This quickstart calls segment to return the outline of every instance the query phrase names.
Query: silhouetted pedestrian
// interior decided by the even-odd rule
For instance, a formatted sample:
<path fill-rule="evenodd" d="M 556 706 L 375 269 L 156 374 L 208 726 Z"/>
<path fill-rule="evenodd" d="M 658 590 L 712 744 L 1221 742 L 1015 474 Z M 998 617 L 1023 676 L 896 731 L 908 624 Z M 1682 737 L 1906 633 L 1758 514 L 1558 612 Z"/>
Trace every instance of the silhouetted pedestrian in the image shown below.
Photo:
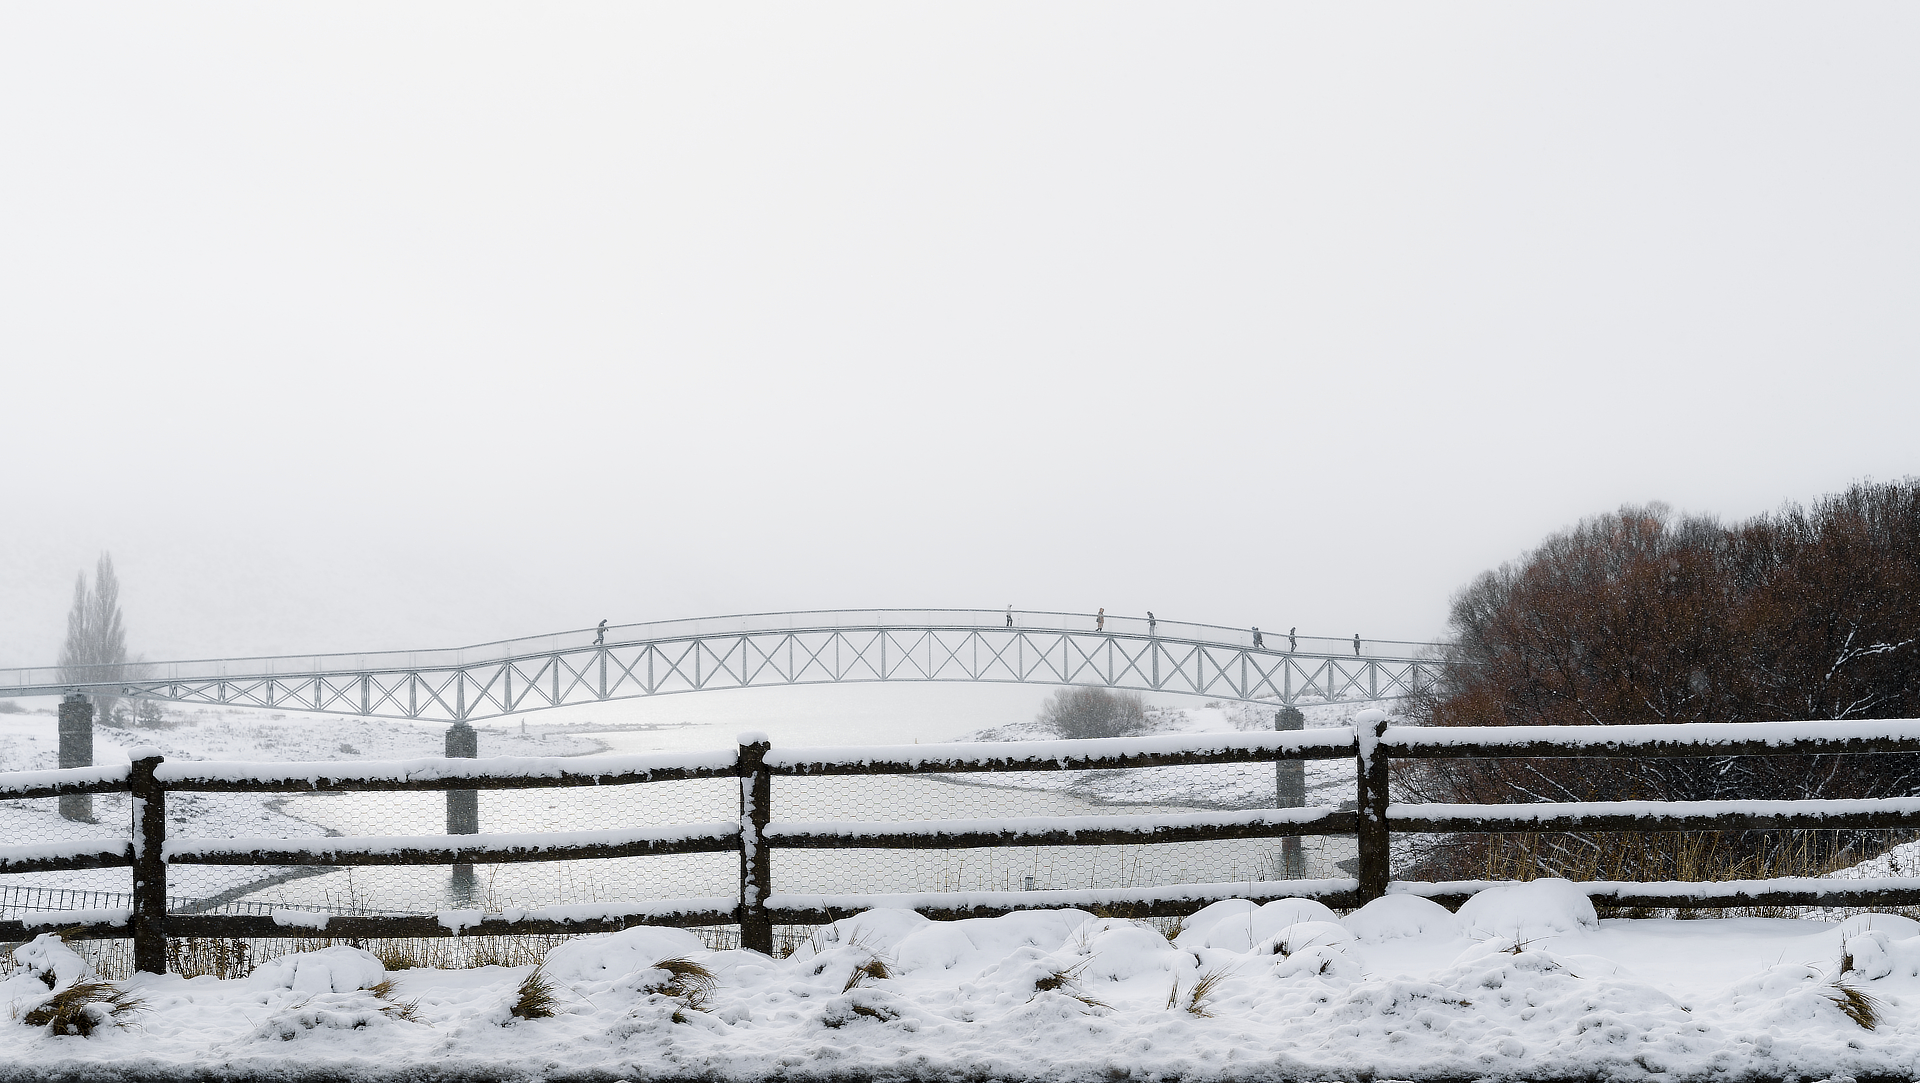
<path fill-rule="evenodd" d="M 1356 633 L 1353 639 L 1354 652 L 1356 656 L 1361 656 L 1361 639 L 1360 635 Z"/>
<path fill-rule="evenodd" d="M 1005 619 L 1005 625 L 1008 629 L 1014 627 L 1014 622 L 1012 606 L 1008 605 Z"/>
<path fill-rule="evenodd" d="M 1252 628 L 1253 642 L 1254 649 L 1264 649 L 1264 643 L 1262 634 L 1257 625 Z"/>
<path fill-rule="evenodd" d="M 1149 633 L 1150 637 L 1156 634 L 1157 621 L 1152 611 L 1147 611 L 1149 626 Z"/>
<path fill-rule="evenodd" d="M 1288 649 L 1290 653 L 1297 651 L 1297 639 L 1295 634 L 1297 630 L 1297 625 L 1290 628 L 1288 635 L 1289 648 Z"/>
<path fill-rule="evenodd" d="M 609 621 L 603 618 L 598 625 L 596 633 L 595 645 L 603 645 L 605 633 Z"/>
<path fill-rule="evenodd" d="M 1096 625 L 1096 631 L 1104 631 L 1104 609 L 1103 607 L 1098 610 Z"/>

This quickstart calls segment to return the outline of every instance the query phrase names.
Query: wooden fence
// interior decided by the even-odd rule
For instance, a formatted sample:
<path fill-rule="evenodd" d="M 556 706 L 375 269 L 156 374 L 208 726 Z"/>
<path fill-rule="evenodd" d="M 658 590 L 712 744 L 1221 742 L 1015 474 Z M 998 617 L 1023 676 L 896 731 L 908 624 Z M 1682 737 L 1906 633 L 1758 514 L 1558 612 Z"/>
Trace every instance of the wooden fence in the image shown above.
<path fill-rule="evenodd" d="M 744 739 L 734 753 L 555 760 L 437 760 L 379 763 L 229 764 L 174 762 L 141 751 L 130 765 L 0 774 L 0 800 L 121 792 L 131 795 L 130 839 L 0 846 L 0 874 L 131 866 L 133 906 L 122 912 L 47 913 L 0 922 L 0 939 L 23 940 L 48 928 L 72 929 L 73 937 L 132 937 L 137 969 L 163 972 L 167 937 L 410 937 L 598 933 L 640 924 L 740 926 L 743 946 L 770 951 L 775 924 L 817 924 L 875 905 L 907 906 L 935 918 L 997 915 L 1024 909 L 1090 905 L 1120 917 L 1181 916 L 1222 898 L 1311 897 L 1344 909 L 1398 891 L 1456 904 L 1485 884 L 1390 881 L 1391 842 L 1394 833 L 1720 830 L 1920 827 L 1920 798 L 1849 801 L 1727 802 L 1612 802 L 1500 805 L 1394 804 L 1387 788 L 1391 760 L 1434 758 L 1692 757 L 1920 752 L 1920 720 L 1605 727 L 1433 729 L 1371 725 L 1358 728 L 1007 744 L 775 750 L 762 738 Z M 772 777 L 1108 770 L 1347 758 L 1357 766 L 1354 809 L 1315 807 L 1188 815 L 1027 817 L 1007 822 L 788 823 L 772 820 Z M 738 895 L 498 914 L 463 911 L 417 916 L 186 914 L 167 911 L 167 868 L 179 864 L 297 866 L 462 865 L 716 852 L 738 854 Z M 782 895 L 772 890 L 773 849 L 866 848 L 879 849 L 1146 844 L 1349 834 L 1358 841 L 1358 877 L 1112 889 L 896 895 Z M 739 781 L 739 817 L 730 821 L 601 831 L 270 840 L 167 839 L 166 800 L 169 792 L 447 791 L 452 827 L 477 790 L 626 785 L 729 776 Z M 1920 877 L 1868 880 L 1770 880 L 1712 884 L 1601 882 L 1581 885 L 1595 898 L 1614 904 L 1669 908 L 1775 905 L 1907 905 L 1920 903 Z"/>

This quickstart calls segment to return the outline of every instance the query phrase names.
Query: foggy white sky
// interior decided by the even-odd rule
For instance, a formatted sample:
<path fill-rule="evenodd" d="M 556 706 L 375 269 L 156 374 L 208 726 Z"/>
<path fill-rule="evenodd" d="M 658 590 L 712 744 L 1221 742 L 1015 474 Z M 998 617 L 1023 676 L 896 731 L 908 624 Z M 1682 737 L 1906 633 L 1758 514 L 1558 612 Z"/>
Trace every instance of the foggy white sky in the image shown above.
<path fill-rule="evenodd" d="M 884 605 L 1091 609 L 1389 639 L 1438 635 L 1455 588 L 1580 516 L 1651 498 L 1733 519 L 1920 465 L 1913 425 L 1920 340 L 1920 9 L 1895 4 L 969 5 L 10 5 L 0 10 L 0 431 L 6 511 L 0 546 L 0 666 L 53 662 L 75 573 L 113 551 L 133 650 L 151 658 L 452 645 L 592 624 L 753 610 Z"/>

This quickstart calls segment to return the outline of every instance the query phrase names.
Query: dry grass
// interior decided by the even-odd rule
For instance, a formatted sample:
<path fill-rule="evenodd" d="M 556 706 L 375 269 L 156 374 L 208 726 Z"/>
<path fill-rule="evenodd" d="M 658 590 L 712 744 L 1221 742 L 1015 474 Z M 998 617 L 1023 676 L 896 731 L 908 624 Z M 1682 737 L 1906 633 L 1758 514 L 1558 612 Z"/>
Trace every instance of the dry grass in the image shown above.
<path fill-rule="evenodd" d="M 1181 1007 L 1190 1014 L 1200 1018 L 1211 1018 L 1213 1014 L 1208 1004 L 1217 994 L 1220 985 L 1228 974 L 1229 968 L 1221 967 L 1203 973 L 1190 988 Z M 1176 978 L 1174 991 L 1169 1001 L 1169 1009 L 1179 1003 L 1178 983 Z"/>
<path fill-rule="evenodd" d="M 244 978 L 253 968 L 252 949 L 246 940 L 231 938 L 183 937 L 167 939 L 167 964 L 169 972 L 185 977 L 210 976 L 222 979 Z"/>
<path fill-rule="evenodd" d="M 891 978 L 892 974 L 886 962 L 877 955 L 870 955 L 867 959 L 853 968 L 842 990 L 843 994 L 870 981 L 883 981 Z"/>
<path fill-rule="evenodd" d="M 1088 961 L 1084 960 L 1068 968 L 1053 970 L 1035 981 L 1035 997 L 1044 992 L 1057 992 L 1090 1008 L 1111 1008 L 1108 1004 L 1086 993 L 1079 983 L 1079 979 Z"/>
<path fill-rule="evenodd" d="M 400 1001 L 396 996 L 396 987 L 391 979 L 382 979 L 367 990 L 377 999 L 383 1001 L 380 1011 L 392 1018 L 412 1022 L 425 1022 L 418 1014 L 418 997 L 410 1001 Z"/>
<path fill-rule="evenodd" d="M 1598 880 L 1710 882 L 1791 877 L 1815 878 L 1857 864 L 1911 839 L 1913 832 L 1852 833 L 1844 844 L 1837 831 L 1768 832 L 1760 843 L 1719 832 L 1616 832 L 1488 835 L 1478 840 L 1479 867 L 1471 871 L 1491 881 L 1523 881 L 1558 876 L 1578 883 Z M 1797 917 L 1804 907 L 1746 907 L 1675 911 L 1674 917 L 1720 916 Z M 1596 899 L 1596 908 L 1603 917 L 1649 917 L 1667 913 L 1642 907 L 1610 906 Z"/>
<path fill-rule="evenodd" d="M 552 981 L 545 976 L 540 966 L 536 966 L 522 980 L 516 990 L 516 997 L 509 1010 L 513 1017 L 525 1020 L 548 1018 L 555 1015 L 559 1004 L 556 987 Z"/>
<path fill-rule="evenodd" d="M 1852 986 L 1835 981 L 1824 994 L 1838 1006 L 1842 1012 L 1863 1029 L 1871 1031 L 1877 1027 L 1880 1017 L 1880 1007 L 1878 999 Z"/>
<path fill-rule="evenodd" d="M 685 957 L 676 957 L 662 960 L 654 964 L 655 969 L 666 971 L 670 976 L 669 981 L 653 991 L 680 1000 L 689 1009 L 702 1010 L 718 987 L 718 979 L 714 972 L 702 964 Z"/>
<path fill-rule="evenodd" d="M 146 1009 L 143 1001 L 109 982 L 78 982 L 55 994 L 25 1014 L 22 1021 L 30 1026 L 50 1026 L 54 1034 L 90 1035 L 100 1023 L 107 1022 L 114 1026 L 126 1026 L 124 1016 Z"/>

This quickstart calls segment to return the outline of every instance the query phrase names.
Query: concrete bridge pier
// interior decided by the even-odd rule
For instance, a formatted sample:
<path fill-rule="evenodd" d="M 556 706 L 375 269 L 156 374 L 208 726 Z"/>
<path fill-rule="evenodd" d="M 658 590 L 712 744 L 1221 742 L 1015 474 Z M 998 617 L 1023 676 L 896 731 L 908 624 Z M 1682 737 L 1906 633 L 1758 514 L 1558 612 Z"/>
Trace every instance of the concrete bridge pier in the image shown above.
<path fill-rule="evenodd" d="M 479 833 L 477 790 L 448 790 L 446 800 L 446 831 L 450 835 Z M 448 758 L 476 758 L 478 753 L 477 732 L 466 721 L 456 721 L 448 729 L 445 740 L 445 753 Z M 463 907 L 472 906 L 475 895 L 475 878 L 472 864 L 452 865 L 450 896 L 455 903 Z"/>
<path fill-rule="evenodd" d="M 94 705 L 86 697 L 77 693 L 69 693 L 63 699 L 58 712 L 58 768 L 91 767 L 94 757 L 93 725 Z M 60 815 L 66 819 L 94 823 L 91 794 L 69 794 L 58 797 Z"/>
<path fill-rule="evenodd" d="M 1276 808 L 1302 808 L 1306 804 L 1305 765 L 1304 760 L 1278 760 L 1276 764 Z M 1301 837 L 1289 836 L 1281 839 L 1281 873 L 1283 879 L 1300 879 L 1305 877 L 1305 863 Z M 1275 715 L 1274 727 L 1276 731 L 1298 731 L 1304 729 L 1304 714 L 1295 707 L 1282 707 Z"/>

